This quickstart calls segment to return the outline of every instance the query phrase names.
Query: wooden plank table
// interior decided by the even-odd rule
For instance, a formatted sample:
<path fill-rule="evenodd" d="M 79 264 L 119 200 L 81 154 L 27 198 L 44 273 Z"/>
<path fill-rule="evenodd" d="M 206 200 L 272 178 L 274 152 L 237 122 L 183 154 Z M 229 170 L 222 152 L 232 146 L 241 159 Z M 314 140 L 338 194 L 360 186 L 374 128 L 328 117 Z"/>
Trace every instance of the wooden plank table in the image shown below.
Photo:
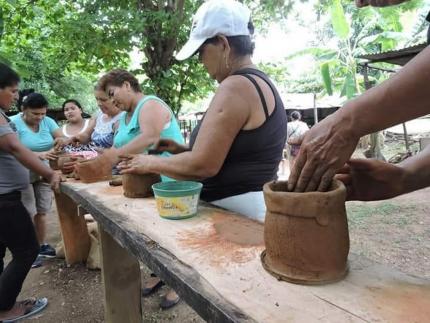
<path fill-rule="evenodd" d="M 232 213 L 208 206 L 200 206 L 198 217 L 177 221 L 159 218 L 154 198 L 138 199 L 125 198 L 122 194 L 122 187 L 109 187 L 107 182 L 88 184 L 73 181 L 61 184 L 62 193 L 57 196 L 57 204 L 65 246 L 66 260 L 70 263 L 84 260 L 88 249 L 82 220 L 78 220 L 78 206 L 92 214 L 100 225 L 106 322 L 141 322 L 139 261 L 141 261 L 169 285 L 206 320 L 212 322 L 412 322 L 430 322 L 430 281 L 407 275 L 354 255 L 349 256 L 350 271 L 345 279 L 337 283 L 323 286 L 302 286 L 278 281 L 264 270 L 260 262 L 260 254 L 264 250 L 263 235 L 263 225 Z"/>

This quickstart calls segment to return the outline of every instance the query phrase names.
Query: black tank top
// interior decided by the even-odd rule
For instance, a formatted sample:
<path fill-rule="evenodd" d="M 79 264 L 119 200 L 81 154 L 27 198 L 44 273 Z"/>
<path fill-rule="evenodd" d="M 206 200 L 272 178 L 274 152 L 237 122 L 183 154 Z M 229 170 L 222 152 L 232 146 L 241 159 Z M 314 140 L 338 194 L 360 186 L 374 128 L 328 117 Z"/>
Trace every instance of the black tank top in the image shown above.
<path fill-rule="evenodd" d="M 282 101 L 275 87 L 265 73 L 255 69 L 242 69 L 232 75 L 241 75 L 249 79 L 254 85 L 260 97 L 266 117 L 265 121 L 260 127 L 250 130 L 243 130 L 239 131 L 230 148 L 223 165 L 217 175 L 202 181 L 203 187 L 201 195 L 201 199 L 208 202 L 221 199 L 232 196 L 250 192 L 261 191 L 264 184 L 272 180 L 277 179 L 277 172 L 286 140 L 287 128 L 287 119 Z M 262 91 L 257 83 L 249 74 L 253 75 L 265 81 L 269 86 L 275 98 L 275 107 L 271 115 L 269 115 L 267 105 Z M 194 129 L 190 137 L 190 146 L 192 150 L 194 144 L 204 117 Z"/>

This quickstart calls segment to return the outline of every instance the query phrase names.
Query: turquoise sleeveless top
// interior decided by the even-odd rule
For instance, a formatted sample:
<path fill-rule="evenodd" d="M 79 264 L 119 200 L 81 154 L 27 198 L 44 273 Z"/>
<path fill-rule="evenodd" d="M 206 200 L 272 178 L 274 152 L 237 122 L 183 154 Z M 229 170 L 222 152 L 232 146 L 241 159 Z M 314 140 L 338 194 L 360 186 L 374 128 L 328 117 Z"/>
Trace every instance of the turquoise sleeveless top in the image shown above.
<path fill-rule="evenodd" d="M 164 101 L 157 97 L 149 94 L 140 100 L 127 125 L 126 122 L 127 113 L 122 114 L 119 120 L 119 126 L 114 138 L 114 147 L 119 148 L 127 144 L 136 137 L 141 134 L 141 131 L 139 123 L 139 117 L 141 109 L 144 108 L 145 103 L 151 100 L 155 100 L 162 104 L 170 113 L 170 121 L 160 133 L 160 138 L 165 139 L 170 139 L 182 144 L 184 143 L 183 137 L 180 130 L 178 123 L 172 111 Z M 162 181 L 174 181 L 171 178 L 161 175 Z M 171 153 L 165 152 L 160 155 L 163 156 L 169 156 Z"/>

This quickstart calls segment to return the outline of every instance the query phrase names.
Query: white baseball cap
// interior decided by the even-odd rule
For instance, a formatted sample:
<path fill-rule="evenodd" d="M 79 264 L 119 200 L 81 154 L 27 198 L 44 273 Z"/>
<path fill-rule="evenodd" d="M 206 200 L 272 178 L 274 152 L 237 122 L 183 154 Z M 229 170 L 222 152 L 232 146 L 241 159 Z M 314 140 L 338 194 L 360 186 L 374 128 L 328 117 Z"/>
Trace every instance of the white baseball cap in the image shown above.
<path fill-rule="evenodd" d="M 188 58 L 194 54 L 206 40 L 216 36 L 216 35 L 233 36 L 250 35 L 248 24 L 250 20 L 251 12 L 247 7 L 238 1 L 230 0 L 209 0 L 202 4 L 193 17 L 193 21 L 190 36 L 187 42 L 176 55 L 176 60 L 183 60 Z"/>

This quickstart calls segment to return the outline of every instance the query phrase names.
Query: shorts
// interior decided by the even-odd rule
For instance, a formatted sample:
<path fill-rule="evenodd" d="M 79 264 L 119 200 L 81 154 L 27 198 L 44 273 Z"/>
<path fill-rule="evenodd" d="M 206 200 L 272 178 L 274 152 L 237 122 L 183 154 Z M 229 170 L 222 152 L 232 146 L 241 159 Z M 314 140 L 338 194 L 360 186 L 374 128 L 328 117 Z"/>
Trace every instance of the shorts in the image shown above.
<path fill-rule="evenodd" d="M 38 214 L 46 214 L 50 211 L 52 206 L 53 192 L 51 188 L 50 184 L 43 181 L 37 181 L 30 184 L 27 188 L 22 191 L 22 195 L 21 200 L 27 210 L 31 216 Z"/>

